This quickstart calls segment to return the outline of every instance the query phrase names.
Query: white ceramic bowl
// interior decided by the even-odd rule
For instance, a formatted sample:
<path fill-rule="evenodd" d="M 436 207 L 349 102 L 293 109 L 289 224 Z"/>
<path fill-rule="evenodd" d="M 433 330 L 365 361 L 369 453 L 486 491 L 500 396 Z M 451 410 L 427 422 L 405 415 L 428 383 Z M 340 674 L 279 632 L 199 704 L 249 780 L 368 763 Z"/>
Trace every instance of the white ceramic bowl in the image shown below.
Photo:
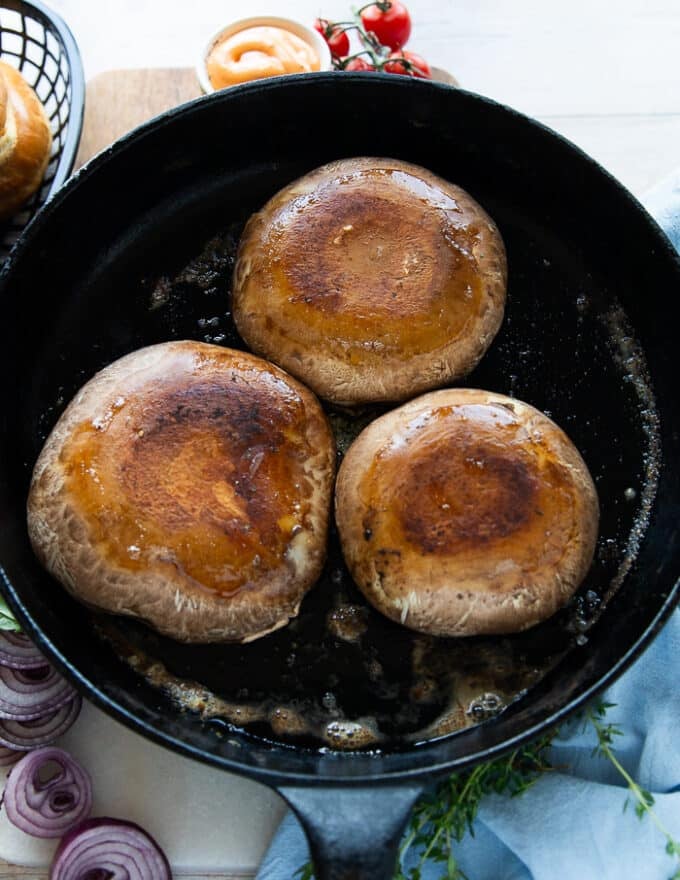
<path fill-rule="evenodd" d="M 277 27 L 289 31 L 302 39 L 316 51 L 320 62 L 320 70 L 332 70 L 331 55 L 330 50 L 324 38 L 315 30 L 290 19 L 274 16 L 257 16 L 236 21 L 214 33 L 204 48 L 195 69 L 203 92 L 207 94 L 216 91 L 209 79 L 206 64 L 207 59 L 215 44 L 221 40 L 248 28 L 263 26 Z"/>

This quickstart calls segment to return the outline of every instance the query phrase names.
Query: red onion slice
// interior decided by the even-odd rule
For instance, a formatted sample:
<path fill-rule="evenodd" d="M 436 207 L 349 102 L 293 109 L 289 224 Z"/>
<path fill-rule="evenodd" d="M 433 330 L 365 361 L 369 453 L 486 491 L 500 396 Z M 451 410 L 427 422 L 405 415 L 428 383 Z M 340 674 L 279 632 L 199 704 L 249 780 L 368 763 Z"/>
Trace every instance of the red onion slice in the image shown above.
<path fill-rule="evenodd" d="M 3 804 L 9 821 L 26 833 L 43 838 L 54 838 L 62 836 L 65 832 L 88 816 L 92 805 L 92 789 L 90 777 L 82 767 L 64 750 L 53 747 L 48 747 L 28 753 L 10 770 L 3 797 Z"/>
<path fill-rule="evenodd" d="M 6 767 L 16 763 L 26 752 L 19 750 L 13 747 L 11 749 L 10 747 L 0 746 L 0 767 Z"/>
<path fill-rule="evenodd" d="M 81 697 L 77 694 L 67 703 L 56 710 L 44 716 L 34 719 L 23 721 L 8 719 L 0 719 L 0 744 L 10 749 L 27 750 L 33 750 L 51 743 L 69 729 L 79 715 L 82 703 Z"/>
<path fill-rule="evenodd" d="M 31 669 L 47 665 L 44 657 L 27 636 L 21 633 L 0 631 L 0 665 L 8 666 L 17 669 Z"/>
<path fill-rule="evenodd" d="M 0 666 L 0 718 L 21 720 L 25 721 L 43 716 L 55 710 L 73 698 L 75 690 L 53 667 L 44 664 L 36 669 L 16 669 Z"/>
<path fill-rule="evenodd" d="M 109 880 L 172 880 L 172 873 L 165 854 L 149 834 L 133 823 L 110 818 L 97 818 L 84 821 L 68 833 L 59 844 L 50 869 L 49 880 Z"/>

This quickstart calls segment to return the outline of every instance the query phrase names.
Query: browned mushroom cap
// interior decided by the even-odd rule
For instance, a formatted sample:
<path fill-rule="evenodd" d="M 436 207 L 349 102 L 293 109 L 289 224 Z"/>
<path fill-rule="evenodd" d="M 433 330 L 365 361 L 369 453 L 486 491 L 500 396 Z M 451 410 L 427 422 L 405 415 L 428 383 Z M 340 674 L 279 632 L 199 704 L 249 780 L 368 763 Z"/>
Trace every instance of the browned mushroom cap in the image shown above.
<path fill-rule="evenodd" d="M 506 263 L 503 242 L 493 221 L 466 192 L 418 166 L 391 159 L 357 158 L 337 161 L 321 167 L 283 189 L 249 220 L 240 243 L 233 286 L 233 311 L 238 330 L 253 350 L 282 366 L 327 400 L 349 406 L 372 401 L 397 401 L 465 375 L 478 363 L 499 329 L 503 315 L 506 285 Z"/>
<path fill-rule="evenodd" d="M 504 633 L 526 629 L 553 614 L 577 589 L 592 561 L 597 535 L 599 513 L 596 490 L 583 459 L 564 432 L 542 413 L 522 402 L 483 390 L 455 389 L 429 393 L 372 422 L 350 448 L 341 466 L 336 487 L 336 515 L 344 556 L 355 581 L 371 603 L 384 614 L 416 630 L 442 636 Z"/>
<path fill-rule="evenodd" d="M 300 602 L 319 575 L 325 555 L 334 466 L 334 441 L 315 395 L 279 369 L 251 355 L 197 342 L 171 342 L 139 350 L 106 367 L 84 386 L 66 409 L 47 441 L 35 467 L 28 503 L 28 525 L 33 548 L 44 566 L 81 601 L 107 611 L 141 618 L 164 634 L 188 642 L 250 641 L 282 626 L 297 614 Z"/>

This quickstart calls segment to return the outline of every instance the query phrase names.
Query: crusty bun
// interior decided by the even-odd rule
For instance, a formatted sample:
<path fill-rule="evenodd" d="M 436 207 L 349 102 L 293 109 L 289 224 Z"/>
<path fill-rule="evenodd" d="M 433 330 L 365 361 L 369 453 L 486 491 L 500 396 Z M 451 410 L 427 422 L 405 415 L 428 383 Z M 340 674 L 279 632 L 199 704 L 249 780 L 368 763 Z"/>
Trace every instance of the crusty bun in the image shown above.
<path fill-rule="evenodd" d="M 253 350 L 280 365 L 309 385 L 319 396 L 340 405 L 398 401 L 463 376 L 478 364 L 502 322 L 506 289 L 506 263 L 504 246 L 496 225 L 468 193 L 418 166 L 394 159 L 356 158 L 331 162 L 285 187 L 250 219 L 241 238 L 234 275 L 233 314 L 240 333 Z"/>
<path fill-rule="evenodd" d="M 416 630 L 442 636 L 506 633 L 526 629 L 556 612 L 576 590 L 590 567 L 597 537 L 599 511 L 595 487 L 583 459 L 563 431 L 542 413 L 527 404 L 489 391 L 452 388 L 424 395 L 372 422 L 351 446 L 340 469 L 336 489 L 336 515 L 344 556 L 355 581 L 371 603 L 385 615 Z"/>
<path fill-rule="evenodd" d="M 7 63 L 0 61 L 0 221 L 9 218 L 29 199 L 38 188 L 43 179 L 50 155 L 52 139 L 49 122 L 42 104 L 32 89 L 17 70 Z"/>
<path fill-rule="evenodd" d="M 335 457 L 334 442 L 325 416 L 313 394 L 281 370 L 249 354 L 193 341 L 159 344 L 131 353 L 102 370 L 79 391 L 52 431 L 35 466 L 28 502 L 28 527 L 33 548 L 43 564 L 76 597 L 95 608 L 141 618 L 166 635 L 187 642 L 250 641 L 285 625 L 298 611 L 301 600 L 318 577 L 324 560 Z"/>

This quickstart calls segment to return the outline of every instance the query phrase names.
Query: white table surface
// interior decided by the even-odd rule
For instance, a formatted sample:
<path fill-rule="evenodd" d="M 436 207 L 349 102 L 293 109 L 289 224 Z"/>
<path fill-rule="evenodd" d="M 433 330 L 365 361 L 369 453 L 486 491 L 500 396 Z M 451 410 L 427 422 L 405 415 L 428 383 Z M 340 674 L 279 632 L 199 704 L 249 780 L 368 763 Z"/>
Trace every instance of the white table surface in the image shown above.
<path fill-rule="evenodd" d="M 453 72 L 464 87 L 504 102 L 550 125 L 590 153 L 637 195 L 680 163 L 680 2 L 674 0 L 471 0 L 411 0 L 407 3 L 415 23 L 410 44 L 433 64 Z M 87 78 L 107 68 L 192 65 L 208 36 L 223 23 L 259 12 L 284 15 L 309 23 L 319 14 L 329 18 L 344 18 L 350 7 L 349 0 L 190 0 L 48 0 L 70 25 L 81 48 Z"/>
<path fill-rule="evenodd" d="M 487 95 L 541 120 L 584 148 L 638 196 L 680 164 L 680 2 L 673 0 L 569 0 L 563 3 L 536 0 L 406 0 L 415 25 L 409 47 L 456 76 L 463 87 Z M 81 0 L 47 0 L 69 23 L 81 50 L 87 79 L 108 69 L 192 65 L 207 37 L 219 26 L 234 19 L 261 12 L 283 15 L 309 23 L 318 15 L 333 19 L 346 17 L 350 4 L 337 0 L 295 0 L 248 3 L 236 0 Z M 44 874 L 0 864 L 0 877 L 21 877 L 25 880 L 44 880 Z"/>

